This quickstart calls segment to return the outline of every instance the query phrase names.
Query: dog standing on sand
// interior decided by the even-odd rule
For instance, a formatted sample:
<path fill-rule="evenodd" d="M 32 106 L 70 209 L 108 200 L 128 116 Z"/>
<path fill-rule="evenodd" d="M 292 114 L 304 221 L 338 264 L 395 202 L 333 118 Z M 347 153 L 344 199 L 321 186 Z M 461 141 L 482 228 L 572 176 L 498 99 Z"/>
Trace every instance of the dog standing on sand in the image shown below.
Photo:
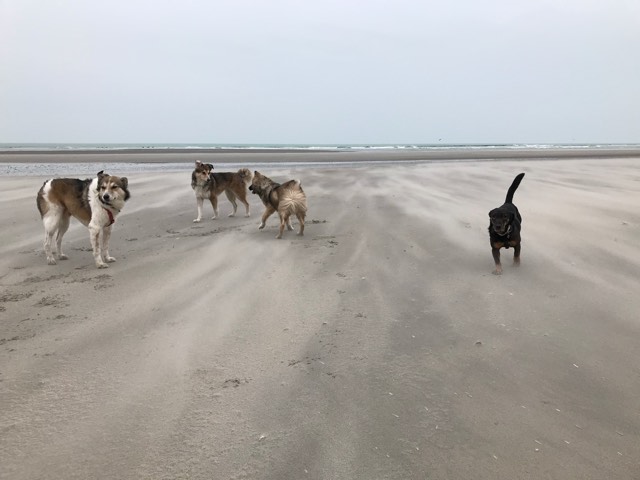
<path fill-rule="evenodd" d="M 489 229 L 491 249 L 495 264 L 495 269 L 492 273 L 498 275 L 502 274 L 502 268 L 500 260 L 500 248 L 508 249 L 514 247 L 514 266 L 520 265 L 521 238 L 520 234 L 521 230 L 522 218 L 517 207 L 512 203 L 514 194 L 525 174 L 521 173 L 516 176 L 508 190 L 504 205 L 489 211 L 490 222 Z"/>
<path fill-rule="evenodd" d="M 70 217 L 74 217 L 89 229 L 91 246 L 97 268 L 108 268 L 107 263 L 116 262 L 109 254 L 109 242 L 112 224 L 130 197 L 127 178 L 108 175 L 101 171 L 96 178 L 83 180 L 67 178 L 52 179 L 45 181 L 37 195 L 37 206 L 42 218 L 45 230 L 44 249 L 49 265 L 55 265 L 56 261 L 52 249 L 53 237 L 56 236 L 56 250 L 58 259 L 63 260 L 68 258 L 63 252 L 61 246 L 62 239 L 69 226 Z"/>
<path fill-rule="evenodd" d="M 299 180 L 289 180 L 283 184 L 279 184 L 255 170 L 249 190 L 254 194 L 258 195 L 265 206 L 265 210 L 262 217 L 259 229 L 264 229 L 267 218 L 275 212 L 278 212 L 280 219 L 279 234 L 275 237 L 278 239 L 282 238 L 283 232 L 286 224 L 287 230 L 293 230 L 290 217 L 294 214 L 297 218 L 300 226 L 298 235 L 303 235 L 304 231 L 304 224 L 307 208 L 306 196 L 302 188 Z"/>
<path fill-rule="evenodd" d="M 195 193 L 197 202 L 197 218 L 192 221 L 196 223 L 201 222 L 203 203 L 206 198 L 210 201 L 214 211 L 213 219 L 218 218 L 218 205 L 217 200 L 219 195 L 224 191 L 228 199 L 231 203 L 233 207 L 233 211 L 228 217 L 232 217 L 236 214 L 237 208 L 236 198 L 240 200 L 245 206 L 246 212 L 245 216 L 250 217 L 250 208 L 247 198 L 246 190 L 248 185 L 251 181 L 252 177 L 250 170 L 243 168 L 235 172 L 227 172 L 213 173 L 214 166 L 210 164 L 206 164 L 196 160 L 194 170 L 192 173 L 191 185 Z"/>

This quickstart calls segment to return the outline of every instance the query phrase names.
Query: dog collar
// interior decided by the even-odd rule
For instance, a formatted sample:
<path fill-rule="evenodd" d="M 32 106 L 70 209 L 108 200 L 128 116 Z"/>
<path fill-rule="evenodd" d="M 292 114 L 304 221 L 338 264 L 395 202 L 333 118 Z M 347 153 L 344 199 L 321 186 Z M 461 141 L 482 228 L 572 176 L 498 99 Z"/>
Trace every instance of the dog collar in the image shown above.
<path fill-rule="evenodd" d="M 512 230 L 512 226 L 510 224 L 504 236 L 506 236 L 507 241 L 504 245 L 505 250 L 506 249 L 509 249 L 510 246 L 508 242 L 510 239 L 510 234 Z"/>
<path fill-rule="evenodd" d="M 494 230 L 494 231 L 497 235 L 501 237 L 507 237 L 505 238 L 509 239 L 510 234 L 512 230 L 512 226 L 510 224 L 507 230 L 504 234 L 501 234 Z"/>
<path fill-rule="evenodd" d="M 109 226 L 113 225 L 115 221 L 115 219 L 112 212 L 108 209 L 104 207 L 102 208 L 107 212 L 109 219 Z"/>

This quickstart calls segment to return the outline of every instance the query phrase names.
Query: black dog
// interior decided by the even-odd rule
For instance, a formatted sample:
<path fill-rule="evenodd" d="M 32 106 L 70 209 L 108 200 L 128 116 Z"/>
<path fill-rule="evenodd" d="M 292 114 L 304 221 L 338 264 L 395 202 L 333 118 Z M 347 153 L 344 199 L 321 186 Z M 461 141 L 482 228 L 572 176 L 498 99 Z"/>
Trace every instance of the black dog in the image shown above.
<path fill-rule="evenodd" d="M 496 268 L 492 273 L 496 275 L 502 274 L 502 267 L 500 261 L 500 249 L 514 247 L 514 265 L 518 266 L 520 262 L 521 240 L 520 234 L 521 230 L 522 218 L 517 208 L 512 202 L 514 194 L 525 174 L 521 173 L 516 176 L 508 190 L 505 201 L 503 205 L 490 211 L 489 213 L 490 221 L 489 230 L 492 253 Z"/>

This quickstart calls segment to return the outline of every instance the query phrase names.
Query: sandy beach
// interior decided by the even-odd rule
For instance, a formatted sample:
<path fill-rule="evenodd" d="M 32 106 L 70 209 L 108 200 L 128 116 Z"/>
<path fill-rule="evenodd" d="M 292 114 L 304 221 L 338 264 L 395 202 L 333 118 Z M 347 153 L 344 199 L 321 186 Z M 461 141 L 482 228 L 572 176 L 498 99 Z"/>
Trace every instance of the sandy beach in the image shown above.
<path fill-rule="evenodd" d="M 43 228 L 34 199 L 46 176 L 0 176 L 0 426 L 0 479 L 307 479 L 594 479 L 640 479 L 640 294 L 640 156 L 589 154 L 543 160 L 541 154 L 463 162 L 433 161 L 394 165 L 304 166 L 335 154 L 290 152 L 286 158 L 300 166 L 274 166 L 262 172 L 277 181 L 300 178 L 310 203 L 304 238 L 289 232 L 276 241 L 277 221 L 273 216 L 261 232 L 257 227 L 263 207 L 251 194 L 252 217 L 227 218 L 231 204 L 222 196 L 219 219 L 211 220 L 211 205 L 198 225 L 187 157 L 184 171 L 127 173 L 132 196 L 114 227 L 110 251 L 118 261 L 103 271 L 94 267 L 87 230 L 75 220 L 64 239 L 68 260 L 49 267 L 42 251 Z M 502 252 L 505 274 L 495 277 L 487 231 L 489 210 L 502 204 L 511 180 L 520 172 L 527 173 L 514 199 L 523 216 L 522 266 L 511 267 L 512 250 Z M 245 167 L 264 161 L 268 151 L 224 158 Z M 4 156 L 2 162 L 57 162 L 54 156 L 32 152 L 18 160 Z M 131 151 L 108 161 L 142 161 Z M 178 161 L 147 153 L 150 162 Z"/>

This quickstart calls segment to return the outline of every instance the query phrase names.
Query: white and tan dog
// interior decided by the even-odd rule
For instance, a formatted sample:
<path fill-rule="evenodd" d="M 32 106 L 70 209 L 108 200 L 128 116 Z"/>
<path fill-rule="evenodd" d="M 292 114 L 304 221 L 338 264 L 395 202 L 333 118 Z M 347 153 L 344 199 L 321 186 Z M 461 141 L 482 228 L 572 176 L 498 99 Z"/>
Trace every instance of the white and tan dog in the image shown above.
<path fill-rule="evenodd" d="M 37 194 L 37 205 L 41 215 L 45 229 L 44 248 L 48 264 L 55 265 L 56 261 L 52 247 L 53 237 L 56 236 L 57 258 L 63 260 L 68 258 L 62 251 L 61 245 L 62 239 L 68 228 L 71 215 L 89 228 L 91 245 L 97 268 L 108 268 L 107 264 L 116 260 L 109 255 L 109 241 L 111 233 L 111 227 L 130 196 L 127 178 L 108 175 L 101 171 L 96 178 L 83 180 L 68 178 L 47 179 Z"/>

